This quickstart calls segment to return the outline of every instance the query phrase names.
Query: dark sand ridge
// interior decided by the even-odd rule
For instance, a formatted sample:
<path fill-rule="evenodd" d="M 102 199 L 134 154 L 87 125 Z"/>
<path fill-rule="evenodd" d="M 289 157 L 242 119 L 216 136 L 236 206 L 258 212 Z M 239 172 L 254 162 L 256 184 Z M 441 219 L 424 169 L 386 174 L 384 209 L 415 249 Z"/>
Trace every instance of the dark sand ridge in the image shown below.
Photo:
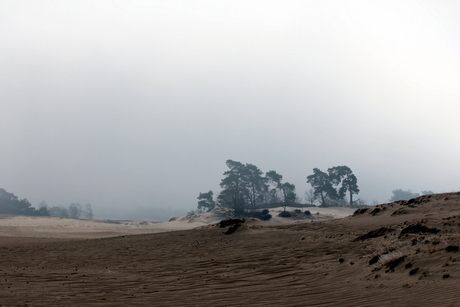
<path fill-rule="evenodd" d="M 81 240 L 72 239 L 0 237 L 0 297 L 4 305 L 96 305 L 202 306 L 209 305 L 232 306 L 457 306 L 460 301 L 460 253 L 458 249 L 460 242 L 460 192 L 423 196 L 414 200 L 381 205 L 342 219 L 309 223 L 268 225 L 257 220 L 247 220 L 230 235 L 223 234 L 229 227 L 221 228 L 217 224 L 184 231 Z"/>

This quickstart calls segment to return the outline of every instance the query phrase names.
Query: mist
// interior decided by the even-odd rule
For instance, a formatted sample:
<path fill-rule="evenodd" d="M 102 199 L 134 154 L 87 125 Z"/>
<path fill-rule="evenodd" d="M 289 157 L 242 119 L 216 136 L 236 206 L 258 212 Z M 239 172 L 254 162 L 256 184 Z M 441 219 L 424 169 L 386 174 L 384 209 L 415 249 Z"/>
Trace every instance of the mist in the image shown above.
<path fill-rule="evenodd" d="M 295 185 L 300 196 L 311 186 L 305 182 L 314 168 L 326 169 L 338 165 L 349 165 L 358 179 L 359 197 L 368 201 L 387 202 L 395 188 L 447 192 L 459 190 L 456 180 L 459 167 L 457 134 L 459 130 L 460 32 L 460 5 L 452 1 L 389 1 L 374 3 L 366 1 L 213 1 L 81 1 L 75 2 L 39 1 L 0 1 L 0 100 L 1 104 L 0 121 L 2 150 L 0 154 L 0 187 L 38 205 L 43 199 L 51 206 L 91 203 L 96 214 L 121 217 L 121 212 L 157 208 L 186 211 L 196 207 L 198 192 L 217 191 L 228 159 L 254 164 L 264 171 L 275 170 Z"/>

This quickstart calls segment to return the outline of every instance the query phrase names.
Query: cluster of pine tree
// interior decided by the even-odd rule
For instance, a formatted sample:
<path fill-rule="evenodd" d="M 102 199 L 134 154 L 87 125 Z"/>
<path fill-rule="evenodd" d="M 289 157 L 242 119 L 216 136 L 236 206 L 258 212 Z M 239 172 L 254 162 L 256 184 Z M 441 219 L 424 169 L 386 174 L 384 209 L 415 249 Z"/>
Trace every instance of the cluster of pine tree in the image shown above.
<path fill-rule="evenodd" d="M 279 206 L 287 207 L 299 203 L 295 190 L 295 185 L 288 182 L 283 182 L 283 176 L 272 169 L 264 174 L 258 167 L 252 164 L 244 164 L 240 162 L 227 159 L 226 164 L 229 170 L 224 173 L 224 177 L 220 184 L 222 189 L 216 200 L 214 200 L 214 194 L 211 190 L 205 193 L 199 193 L 198 202 L 198 211 L 209 211 L 213 209 L 217 206 L 229 210 L 233 216 L 245 216 L 261 208 L 267 208 Z"/>
<path fill-rule="evenodd" d="M 268 208 L 282 206 L 285 213 L 287 206 L 301 205 L 300 201 L 296 193 L 296 189 L 295 185 L 288 182 L 283 182 L 283 176 L 272 170 L 264 173 L 255 165 L 231 160 L 227 160 L 226 164 L 228 168 L 220 184 L 221 190 L 216 200 L 214 197 L 214 192 L 210 191 L 203 193 L 199 193 L 198 200 L 198 210 L 202 212 L 212 210 L 217 207 L 224 208 L 229 211 L 235 216 L 244 216 L 252 213 L 256 210 L 263 208 Z M 311 197 L 311 204 L 318 200 L 321 206 L 326 206 L 353 205 L 353 195 L 359 193 L 359 189 L 357 185 L 357 179 L 348 166 L 338 166 L 329 168 L 327 172 L 323 172 L 317 168 L 313 169 L 313 174 L 307 177 L 307 183 L 310 183 L 313 189 Z M 349 202 L 345 202 L 345 196 L 349 193 Z"/>

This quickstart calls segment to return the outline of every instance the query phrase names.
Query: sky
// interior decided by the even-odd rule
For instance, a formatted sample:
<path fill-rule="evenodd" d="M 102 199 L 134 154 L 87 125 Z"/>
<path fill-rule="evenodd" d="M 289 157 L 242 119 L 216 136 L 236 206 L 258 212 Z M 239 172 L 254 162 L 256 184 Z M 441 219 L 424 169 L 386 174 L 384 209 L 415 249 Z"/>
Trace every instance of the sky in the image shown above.
<path fill-rule="evenodd" d="M 66 206 L 72 202 L 89 203 L 96 209 L 113 210 L 139 207 L 192 209 L 196 207 L 198 193 L 213 190 L 217 195 L 227 159 L 254 164 L 264 171 L 275 170 L 296 186 L 301 197 L 309 187 L 305 180 L 315 167 L 325 171 L 330 167 L 347 164 L 358 178 L 359 198 L 369 202 L 387 202 L 395 188 L 441 192 L 458 191 L 460 110 L 460 4 L 456 1 L 411 1 L 247 0 L 218 1 L 214 0 L 120 1 L 111 0 L 47 1 L 0 0 L 0 187 L 37 205 L 44 199 L 49 205 Z"/>

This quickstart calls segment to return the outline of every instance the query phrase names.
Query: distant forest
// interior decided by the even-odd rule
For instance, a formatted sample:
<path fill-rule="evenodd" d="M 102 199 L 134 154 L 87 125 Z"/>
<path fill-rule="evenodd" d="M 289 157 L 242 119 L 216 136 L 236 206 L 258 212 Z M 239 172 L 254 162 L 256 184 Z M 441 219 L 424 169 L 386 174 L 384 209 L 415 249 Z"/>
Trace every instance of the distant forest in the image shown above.
<path fill-rule="evenodd" d="M 52 216 L 79 219 L 93 219 L 93 212 L 90 204 L 86 204 L 84 207 L 77 203 L 72 203 L 67 208 L 57 206 L 49 207 L 44 201 L 40 204 L 38 209 L 32 206 L 30 202 L 26 199 L 20 199 L 15 195 L 1 188 L 0 189 L 0 214 L 13 215 L 40 216 Z"/>
<path fill-rule="evenodd" d="M 0 187 L 0 214 L 24 215 L 39 216 L 49 216 L 49 211 L 45 208 L 39 208 L 38 210 L 32 206 L 30 202 L 26 199 L 20 199 L 15 195 L 6 191 Z"/>

